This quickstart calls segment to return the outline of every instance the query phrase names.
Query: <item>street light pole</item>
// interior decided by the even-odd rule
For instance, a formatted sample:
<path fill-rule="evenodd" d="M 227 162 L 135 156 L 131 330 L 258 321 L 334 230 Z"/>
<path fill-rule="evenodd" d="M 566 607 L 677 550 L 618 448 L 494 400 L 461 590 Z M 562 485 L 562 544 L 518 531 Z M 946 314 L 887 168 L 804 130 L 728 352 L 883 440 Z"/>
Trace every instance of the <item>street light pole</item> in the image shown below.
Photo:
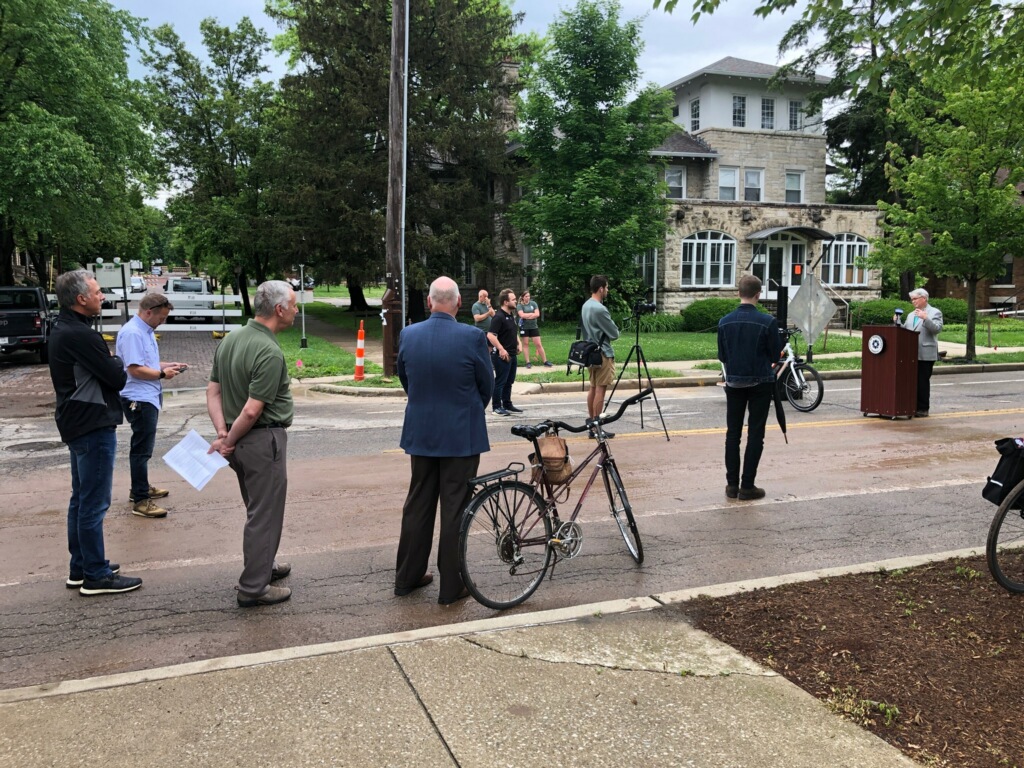
<path fill-rule="evenodd" d="M 304 270 L 304 264 L 300 264 L 300 302 L 302 321 L 302 330 L 300 348 L 304 349 L 308 348 L 308 344 L 306 336 L 305 321 L 305 312 L 304 307 L 305 303 L 304 296 L 305 291 Z"/>

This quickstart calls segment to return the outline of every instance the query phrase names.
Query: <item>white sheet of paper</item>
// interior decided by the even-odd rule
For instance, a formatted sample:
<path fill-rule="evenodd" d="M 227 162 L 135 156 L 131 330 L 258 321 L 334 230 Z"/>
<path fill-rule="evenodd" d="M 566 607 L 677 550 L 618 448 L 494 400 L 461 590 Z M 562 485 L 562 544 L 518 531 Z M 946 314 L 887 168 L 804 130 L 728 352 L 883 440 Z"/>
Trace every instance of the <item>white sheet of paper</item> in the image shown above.
<path fill-rule="evenodd" d="M 210 444 L 193 429 L 175 446 L 162 457 L 166 464 L 198 490 L 202 490 L 219 469 L 229 464 L 219 453 L 208 454 Z"/>

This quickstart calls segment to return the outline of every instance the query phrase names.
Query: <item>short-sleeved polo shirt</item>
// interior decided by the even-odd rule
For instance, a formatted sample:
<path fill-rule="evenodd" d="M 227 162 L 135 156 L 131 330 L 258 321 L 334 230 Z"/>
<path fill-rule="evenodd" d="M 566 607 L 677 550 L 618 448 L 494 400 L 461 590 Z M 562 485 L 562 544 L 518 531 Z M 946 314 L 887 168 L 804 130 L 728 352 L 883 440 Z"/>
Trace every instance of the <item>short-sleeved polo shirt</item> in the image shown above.
<path fill-rule="evenodd" d="M 290 427 L 294 417 L 294 406 L 286 362 L 278 341 L 273 332 L 254 319 L 250 319 L 246 325 L 229 333 L 216 351 L 210 380 L 220 384 L 223 410 L 226 423 L 230 425 L 236 420 L 250 397 L 266 404 L 256 425 L 279 424 Z"/>

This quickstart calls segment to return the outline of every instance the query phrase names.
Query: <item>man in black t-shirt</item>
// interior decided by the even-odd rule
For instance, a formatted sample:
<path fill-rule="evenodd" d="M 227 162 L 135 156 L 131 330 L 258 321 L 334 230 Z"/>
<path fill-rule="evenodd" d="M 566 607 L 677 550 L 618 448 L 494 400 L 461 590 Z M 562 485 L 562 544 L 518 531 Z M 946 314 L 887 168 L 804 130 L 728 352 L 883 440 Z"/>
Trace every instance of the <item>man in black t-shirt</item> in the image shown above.
<path fill-rule="evenodd" d="M 522 351 L 516 312 L 517 297 L 511 289 L 503 289 L 499 295 L 499 308 L 491 319 L 490 327 L 487 336 L 489 344 L 493 347 L 492 351 L 495 374 L 495 383 L 492 398 L 492 411 L 495 415 L 507 416 L 511 413 L 523 413 L 511 402 L 511 392 L 517 371 L 517 355 Z"/>

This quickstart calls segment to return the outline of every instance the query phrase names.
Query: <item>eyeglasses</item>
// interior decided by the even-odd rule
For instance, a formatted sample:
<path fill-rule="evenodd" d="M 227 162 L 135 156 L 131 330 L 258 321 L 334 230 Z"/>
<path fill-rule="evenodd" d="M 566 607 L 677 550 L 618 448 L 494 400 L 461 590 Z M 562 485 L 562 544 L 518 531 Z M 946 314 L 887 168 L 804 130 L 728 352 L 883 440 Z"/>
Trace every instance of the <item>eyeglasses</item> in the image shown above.
<path fill-rule="evenodd" d="M 153 310 L 169 306 L 171 301 L 165 297 L 161 297 L 158 302 L 149 307 L 150 310 Z"/>

